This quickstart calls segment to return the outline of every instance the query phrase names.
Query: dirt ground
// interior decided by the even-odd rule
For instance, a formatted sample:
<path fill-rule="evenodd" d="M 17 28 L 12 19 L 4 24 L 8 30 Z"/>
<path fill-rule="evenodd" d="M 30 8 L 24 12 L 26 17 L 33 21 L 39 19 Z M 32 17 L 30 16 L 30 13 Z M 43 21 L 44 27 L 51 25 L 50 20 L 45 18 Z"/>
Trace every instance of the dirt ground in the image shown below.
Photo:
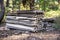
<path fill-rule="evenodd" d="M 12 33 L 14 32 L 12 31 L 8 31 L 10 30 L 6 31 L 5 28 L 5 24 L 1 24 L 0 27 L 0 40 L 60 40 L 60 31 L 54 30 L 56 31 L 52 31 L 46 32 L 47 31 L 36 33 L 30 33 L 26 34 L 24 33 L 16 35 Z"/>

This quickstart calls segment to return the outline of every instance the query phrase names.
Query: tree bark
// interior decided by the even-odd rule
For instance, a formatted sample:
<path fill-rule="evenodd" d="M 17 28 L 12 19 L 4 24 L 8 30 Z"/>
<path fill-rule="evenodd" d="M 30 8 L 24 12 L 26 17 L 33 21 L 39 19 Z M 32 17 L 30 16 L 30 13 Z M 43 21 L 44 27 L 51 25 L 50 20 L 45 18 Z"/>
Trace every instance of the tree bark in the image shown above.
<path fill-rule="evenodd" d="M 23 5 L 25 8 L 26 3 L 29 2 L 30 10 L 34 10 L 34 6 L 35 0 L 22 0 Z"/>
<path fill-rule="evenodd" d="M 1 9 L 0 14 L 0 22 L 1 22 L 4 16 L 5 9 L 4 4 L 4 0 L 0 0 L 0 5 Z"/>
<path fill-rule="evenodd" d="M 59 5 L 60 4 L 60 0 L 58 0 Z"/>
<path fill-rule="evenodd" d="M 9 0 L 7 0 L 6 5 L 7 8 L 9 5 Z"/>
<path fill-rule="evenodd" d="M 35 0 L 30 0 L 30 10 L 34 10 L 34 6 Z"/>

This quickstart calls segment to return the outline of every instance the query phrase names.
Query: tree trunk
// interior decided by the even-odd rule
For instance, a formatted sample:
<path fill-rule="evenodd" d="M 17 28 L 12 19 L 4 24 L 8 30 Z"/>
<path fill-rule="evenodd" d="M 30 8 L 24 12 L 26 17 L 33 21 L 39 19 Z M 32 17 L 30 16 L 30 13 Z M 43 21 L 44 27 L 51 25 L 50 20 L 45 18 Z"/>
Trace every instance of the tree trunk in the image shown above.
<path fill-rule="evenodd" d="M 35 0 L 22 0 L 23 5 L 25 8 L 26 3 L 29 2 L 30 10 L 34 10 L 34 6 Z"/>
<path fill-rule="evenodd" d="M 9 0 L 7 0 L 6 5 L 7 8 L 9 5 Z"/>
<path fill-rule="evenodd" d="M 4 16 L 5 9 L 4 6 L 4 0 L 0 0 L 0 9 L 1 7 L 0 16 L 0 22 L 1 22 Z"/>
<path fill-rule="evenodd" d="M 34 6 L 35 0 L 30 0 L 30 10 L 34 10 Z"/>
<path fill-rule="evenodd" d="M 58 0 L 59 5 L 60 4 L 60 0 Z"/>

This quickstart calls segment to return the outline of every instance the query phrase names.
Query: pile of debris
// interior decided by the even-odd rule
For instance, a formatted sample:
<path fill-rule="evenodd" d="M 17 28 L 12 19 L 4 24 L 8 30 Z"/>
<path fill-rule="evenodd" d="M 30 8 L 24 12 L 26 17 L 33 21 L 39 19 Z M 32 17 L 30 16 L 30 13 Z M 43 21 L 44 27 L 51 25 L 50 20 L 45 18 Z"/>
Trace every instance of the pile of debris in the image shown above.
<path fill-rule="evenodd" d="M 44 21 L 43 22 L 44 26 L 42 27 L 44 27 L 46 31 L 48 31 L 52 30 L 52 31 L 56 29 L 53 27 L 55 24 L 55 19 L 53 18 L 46 18 L 42 20 Z"/>
<path fill-rule="evenodd" d="M 7 16 L 6 23 L 6 27 L 9 29 L 14 29 L 24 31 L 30 31 L 35 32 L 46 29 L 50 29 L 51 28 L 52 30 L 51 25 L 52 27 L 52 23 L 54 23 L 54 19 L 44 19 L 44 12 L 39 10 L 27 10 L 25 11 L 24 9 L 23 11 L 19 11 L 16 13 L 8 13 Z"/>
<path fill-rule="evenodd" d="M 43 11 L 37 10 L 32 10 L 34 11 L 30 10 L 25 10 L 27 11 L 24 10 L 22 11 L 20 11 L 16 13 L 8 13 L 7 16 L 6 23 L 6 27 L 10 29 L 17 29 L 27 31 L 33 31 L 34 32 L 38 30 L 41 30 L 42 26 L 43 27 L 42 23 L 42 19 L 44 14 Z"/>

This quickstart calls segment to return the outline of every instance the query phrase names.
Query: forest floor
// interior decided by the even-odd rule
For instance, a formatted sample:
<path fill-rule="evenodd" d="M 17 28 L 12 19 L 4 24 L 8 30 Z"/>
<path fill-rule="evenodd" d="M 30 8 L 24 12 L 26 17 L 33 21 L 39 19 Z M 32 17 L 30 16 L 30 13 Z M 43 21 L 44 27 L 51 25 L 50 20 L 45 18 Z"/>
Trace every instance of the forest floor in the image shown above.
<path fill-rule="evenodd" d="M 8 31 L 10 30 L 6 31 L 5 28 L 5 24 L 6 23 L 0 25 L 0 40 L 60 40 L 60 30 L 48 31 L 47 33 L 47 31 L 35 33 L 31 33 L 25 34 L 26 33 L 16 35 L 11 33 L 13 33 L 13 31 Z M 8 34 L 7 35 L 7 33 L 8 33 Z"/>

